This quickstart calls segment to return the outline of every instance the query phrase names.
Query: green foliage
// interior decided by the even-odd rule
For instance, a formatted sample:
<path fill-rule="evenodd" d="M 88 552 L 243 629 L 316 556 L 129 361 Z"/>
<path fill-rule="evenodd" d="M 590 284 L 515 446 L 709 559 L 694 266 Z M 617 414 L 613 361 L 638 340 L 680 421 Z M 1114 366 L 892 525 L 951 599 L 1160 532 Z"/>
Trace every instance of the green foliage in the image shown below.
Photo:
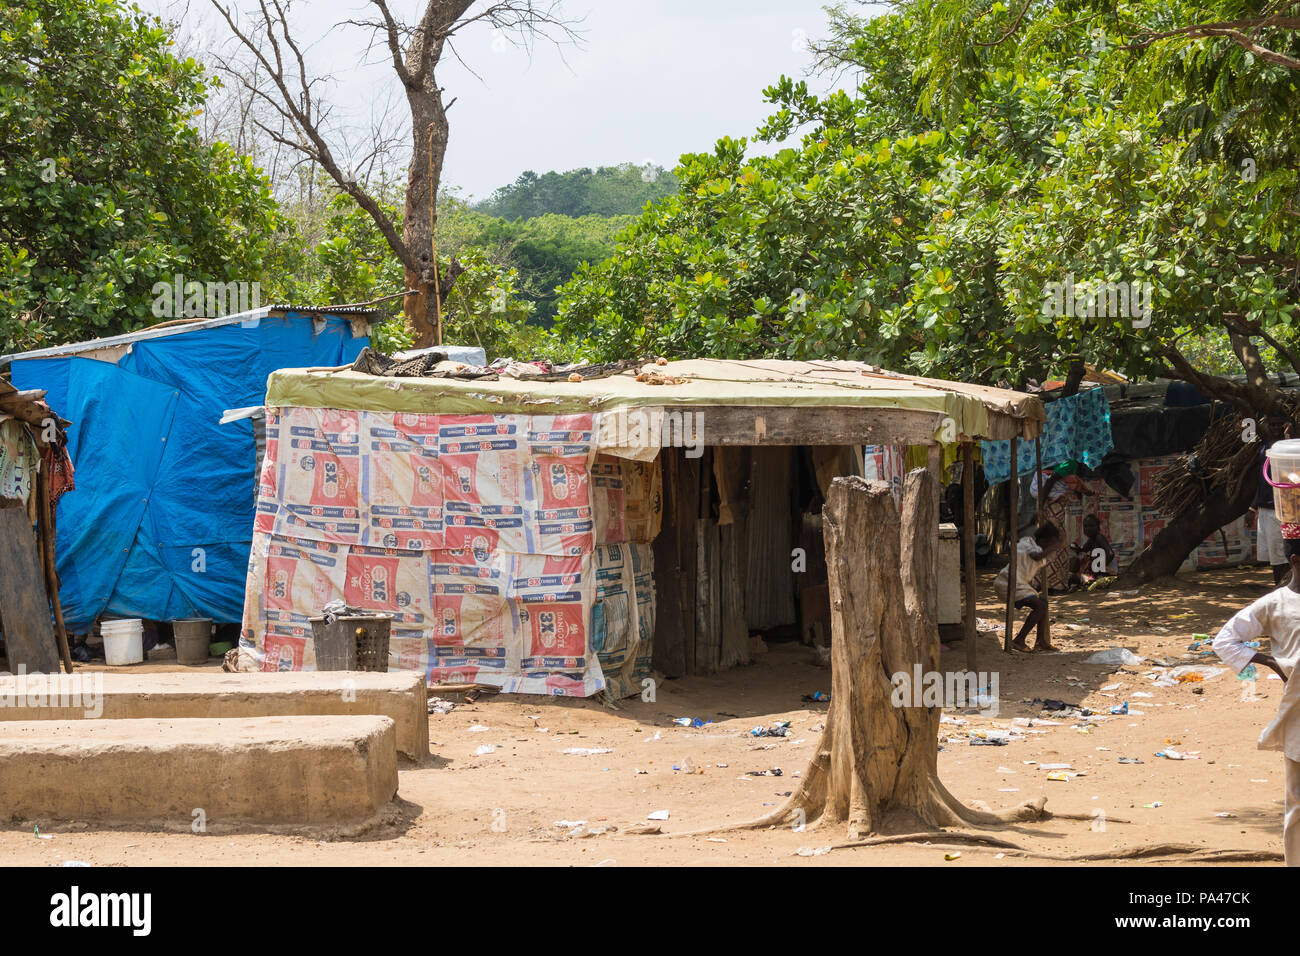
<path fill-rule="evenodd" d="M 803 83 L 784 78 L 766 92 L 777 110 L 758 135 L 777 140 L 806 129 L 801 146 L 750 158 L 744 141 L 720 139 L 713 152 L 684 156 L 677 171 L 681 190 L 645 211 L 622 235 L 614 257 L 580 270 L 562 291 L 557 328 L 593 359 L 643 354 L 858 358 L 925 374 L 992 383 L 1059 376 L 1073 356 L 1138 377 L 1166 372 L 1180 344 L 1226 335 L 1228 327 L 1290 344 L 1296 311 L 1300 222 L 1293 214 L 1298 182 L 1294 165 L 1262 167 L 1253 182 L 1234 165 L 1186 160 L 1197 130 L 1178 129 L 1107 74 L 1104 54 L 1093 50 L 1088 22 L 1067 25 L 1054 6 L 1043 13 L 1055 23 L 1048 37 L 977 48 L 971 36 L 978 13 L 951 3 L 952 19 L 933 21 L 930 4 L 915 1 L 871 21 L 841 15 L 824 60 L 862 70 L 857 93 L 814 97 Z M 1131 315 L 1052 315 L 1053 286 L 1068 281 L 1085 293 L 1109 283 L 1152 287 L 1150 323 Z M 960 65 L 940 75 L 934 65 L 943 54 Z"/>
<path fill-rule="evenodd" d="M 652 202 L 674 192 L 677 185 L 672 173 L 652 164 L 639 166 L 626 163 L 613 167 L 585 168 L 561 172 L 550 171 L 540 175 L 530 170 L 522 173 L 514 183 L 500 188 L 476 207 L 478 211 L 510 220 L 529 219 L 551 214 L 573 217 L 636 214 L 648 202 Z"/>
<path fill-rule="evenodd" d="M 464 240 L 465 244 L 485 249 L 491 258 L 508 263 L 519 272 L 519 296 L 533 304 L 535 322 L 547 328 L 552 324 L 558 302 L 558 287 L 568 281 L 582 263 L 600 261 L 614 253 L 616 234 L 632 222 L 633 216 L 607 216 L 589 215 L 576 218 L 549 213 L 529 220 L 510 221 L 467 212 L 463 217 L 476 219 L 476 226 Z M 453 228 L 459 217 L 452 213 Z"/>
<path fill-rule="evenodd" d="M 265 176 L 223 144 L 204 146 L 189 123 L 205 101 L 205 78 L 199 64 L 170 54 L 168 33 L 157 19 L 110 0 L 5 0 L 0 28 L 0 302 L 0 352 L 118 333 L 154 323 L 152 286 L 179 273 L 191 281 L 258 281 L 262 275 L 280 220 Z"/>
<path fill-rule="evenodd" d="M 1263 165 L 1292 164 L 1300 154 L 1300 113 L 1294 108 L 1300 77 L 1300 4 L 1293 0 L 1130 0 L 1119 6 L 1108 0 L 1072 0 L 1027 6 L 1016 0 L 920 0 L 908 7 L 926 37 L 918 56 L 916 74 L 923 84 L 921 107 L 948 116 L 987 82 L 990 70 L 1011 60 L 1018 69 L 1041 68 L 1049 59 L 1068 64 L 1089 56 L 1109 90 L 1119 93 L 1130 110 L 1155 110 L 1169 129 L 1185 137 L 1185 159 L 1221 158 L 1237 165 L 1248 156 Z"/>
<path fill-rule="evenodd" d="M 405 272 L 369 215 L 344 194 L 336 192 L 324 205 L 325 215 L 320 223 L 304 221 L 302 209 L 297 211 L 297 224 L 285 237 L 272 299 L 317 303 L 366 302 L 404 290 Z M 448 199 L 440 216 L 440 275 L 447 275 L 453 253 L 464 269 L 443 304 L 443 341 L 484 347 L 490 355 L 531 355 L 543 345 L 544 332 L 529 323 L 533 305 L 520 294 L 518 271 L 503 259 L 495 259 L 482 249 L 466 243 L 495 219 L 466 211 L 457 200 Z M 388 353 L 410 347 L 414 337 L 399 314 L 374 328 L 372 345 Z M 402 221 L 403 185 L 397 181 L 371 183 L 372 195 L 400 230 Z M 300 238 L 308 229 L 325 237 L 313 245 Z M 395 312 L 401 307 L 400 299 L 385 304 Z M 466 224 L 463 217 L 483 220 Z M 444 230 L 452 234 L 444 246 Z"/>

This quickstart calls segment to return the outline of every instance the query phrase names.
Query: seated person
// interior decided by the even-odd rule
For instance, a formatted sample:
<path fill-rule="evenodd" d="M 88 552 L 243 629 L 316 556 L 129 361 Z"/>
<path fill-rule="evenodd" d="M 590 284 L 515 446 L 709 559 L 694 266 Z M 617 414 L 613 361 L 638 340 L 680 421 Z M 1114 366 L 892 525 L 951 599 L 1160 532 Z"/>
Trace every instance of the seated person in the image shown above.
<path fill-rule="evenodd" d="M 1026 607 L 1031 610 L 1011 647 L 1023 651 L 1029 650 L 1025 642 L 1026 636 L 1047 613 L 1046 603 L 1033 586 L 1035 578 L 1046 563 L 1061 548 L 1063 541 L 1061 530 L 1050 522 L 1043 522 L 1031 536 L 1022 537 L 1017 544 L 1015 559 L 1016 563 L 1016 582 L 1015 607 Z M 995 590 L 1004 601 L 1007 597 L 1010 564 L 999 573 L 994 582 Z M 1053 649 L 1048 639 L 1036 641 L 1034 651 L 1045 651 Z"/>
<path fill-rule="evenodd" d="M 1075 553 L 1071 559 L 1070 584 L 1074 586 L 1087 586 L 1100 578 L 1114 573 L 1115 554 L 1110 542 L 1101 532 L 1100 520 L 1095 514 L 1085 516 L 1083 523 L 1084 536 L 1081 544 L 1071 546 Z"/>

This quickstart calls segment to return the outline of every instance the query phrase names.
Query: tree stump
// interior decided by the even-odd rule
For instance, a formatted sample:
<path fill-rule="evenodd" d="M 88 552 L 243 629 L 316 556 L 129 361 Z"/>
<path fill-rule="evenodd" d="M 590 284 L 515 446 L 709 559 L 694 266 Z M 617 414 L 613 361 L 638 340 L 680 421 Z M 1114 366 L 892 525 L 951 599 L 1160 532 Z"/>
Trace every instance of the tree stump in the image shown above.
<path fill-rule="evenodd" d="M 822 740 L 790 799 L 779 809 L 746 827 L 780 824 L 847 825 L 849 839 L 957 825 L 998 826 L 1012 821 L 1042 819 L 1045 797 L 998 814 L 965 808 L 937 779 L 939 707 L 894 706 L 892 675 L 939 671 L 935 550 L 938 520 L 936 479 L 924 469 L 915 469 L 905 479 L 901 520 L 888 485 L 855 477 L 840 477 L 832 483 L 824 514 L 833 639 L 831 701 Z"/>

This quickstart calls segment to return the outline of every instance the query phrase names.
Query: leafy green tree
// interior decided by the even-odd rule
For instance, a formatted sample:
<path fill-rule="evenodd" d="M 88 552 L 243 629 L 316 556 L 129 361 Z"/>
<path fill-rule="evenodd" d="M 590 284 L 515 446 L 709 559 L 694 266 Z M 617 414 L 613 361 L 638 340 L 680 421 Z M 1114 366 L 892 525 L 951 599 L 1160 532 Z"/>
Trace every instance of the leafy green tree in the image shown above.
<path fill-rule="evenodd" d="M 749 158 L 745 141 L 719 140 L 712 153 L 683 156 L 678 171 L 681 191 L 649 208 L 623 233 L 613 258 L 581 269 L 564 289 L 556 326 L 592 358 L 644 354 L 858 358 L 933 376 L 1012 385 L 1066 375 L 1088 361 L 1138 378 L 1161 375 L 1183 379 L 1257 417 L 1280 400 L 1263 347 L 1300 369 L 1293 327 L 1300 298 L 1300 220 L 1293 214 L 1298 175 L 1281 140 L 1270 142 L 1271 163 L 1246 174 L 1236 163 L 1195 153 L 1201 126 L 1172 124 L 1164 109 L 1120 81 L 1131 54 L 1095 44 L 1088 19 L 1070 25 L 1059 7 L 1017 9 L 1025 41 L 962 46 L 921 0 L 874 19 L 841 16 L 839 33 L 823 49 L 824 62 L 861 72 L 857 91 L 817 97 L 801 82 L 783 79 L 766 93 L 777 109 L 758 137 L 777 141 L 804 130 L 800 147 Z M 1195 517 L 1174 530 L 1183 536 L 1142 567 L 1145 574 L 1175 569 L 1189 549 L 1246 504 L 1242 499 Z M 1206 339 L 1229 345 L 1245 381 L 1206 371 L 1189 358 Z M 1052 19 L 1051 43 L 1037 40 L 1031 22 L 1041 15 Z M 961 64 L 935 83 L 941 55 Z"/>
<path fill-rule="evenodd" d="M 207 82 L 198 63 L 171 55 L 168 33 L 157 19 L 111 0 L 4 0 L 0 47 L 0 351 L 10 351 L 118 333 L 154 323 L 152 286 L 180 274 L 188 281 L 258 281 L 280 220 L 264 175 L 222 143 L 204 147 L 188 122 L 203 106 Z"/>
<path fill-rule="evenodd" d="M 616 233 L 632 221 L 633 217 L 588 215 L 577 217 L 549 213 L 532 219 L 512 221 L 476 214 L 481 221 L 472 239 L 474 245 L 494 251 L 494 257 L 513 266 L 519 272 L 521 296 L 534 304 L 534 322 L 547 328 L 552 323 L 558 301 L 558 288 L 569 280 L 582 263 L 601 261 L 613 253 Z"/>
<path fill-rule="evenodd" d="M 499 188 L 486 200 L 476 206 L 479 211 L 511 220 L 536 218 L 549 213 L 578 218 L 589 215 L 612 216 L 638 213 L 645 204 L 671 194 L 676 190 L 676 181 L 672 173 L 654 164 L 636 165 L 625 163 L 614 167 L 584 168 L 561 172 L 551 171 L 540 175 L 530 170 L 521 174 L 513 184 Z"/>
<path fill-rule="evenodd" d="M 273 298 L 316 303 L 345 303 L 368 302 L 403 291 L 404 268 L 367 210 L 360 208 L 351 197 L 334 189 L 322 223 L 298 223 L 283 246 L 281 279 L 273 286 Z M 439 253 L 439 267 L 449 269 L 454 256 L 462 272 L 442 303 L 443 342 L 483 346 L 493 358 L 502 355 L 532 355 L 544 346 L 542 331 L 529 325 L 532 305 L 519 294 L 517 269 L 465 241 L 474 231 L 459 228 L 455 201 L 444 201 L 444 221 L 439 225 L 452 233 Z M 414 341 L 413 328 L 399 315 L 375 328 L 373 338 L 375 347 L 388 352 L 410 347 Z M 370 192 L 383 214 L 400 228 L 402 220 L 403 184 L 397 182 L 372 182 Z M 307 229 L 324 237 L 314 245 L 299 238 Z"/>

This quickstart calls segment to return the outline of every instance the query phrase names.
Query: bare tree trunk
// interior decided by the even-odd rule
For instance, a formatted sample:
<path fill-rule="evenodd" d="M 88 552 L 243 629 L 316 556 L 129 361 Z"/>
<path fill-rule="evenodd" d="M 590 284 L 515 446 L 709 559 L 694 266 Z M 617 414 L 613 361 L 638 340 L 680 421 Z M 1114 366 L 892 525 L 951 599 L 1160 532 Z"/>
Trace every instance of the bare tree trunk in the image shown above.
<path fill-rule="evenodd" d="M 1257 489 L 1257 480 L 1242 481 L 1236 495 L 1231 499 L 1221 495 L 1210 495 L 1203 507 L 1189 510 L 1170 521 L 1121 573 L 1117 582 L 1118 587 L 1129 588 L 1176 573 L 1188 555 L 1204 540 L 1245 513 L 1254 502 Z"/>
<path fill-rule="evenodd" d="M 407 97 L 413 121 L 413 151 L 409 167 L 403 226 L 403 241 L 419 269 L 406 268 L 407 295 L 404 301 L 404 309 L 414 329 L 417 348 L 441 343 L 441 286 L 445 283 L 449 292 L 451 286 L 446 276 L 436 271 L 434 238 L 436 222 L 436 190 L 441 177 L 449 131 L 446 111 L 433 75 L 430 70 L 418 87 L 407 86 Z M 440 43 L 433 57 L 435 63 L 441 54 Z M 435 292 L 435 273 L 440 288 Z"/>
<path fill-rule="evenodd" d="M 888 485 L 854 476 L 834 479 L 824 513 L 832 612 L 832 697 L 823 737 L 795 792 L 782 808 L 747 827 L 808 820 L 819 826 L 846 826 L 851 840 L 871 834 L 966 824 L 994 826 L 1043 817 L 1044 798 L 999 814 L 965 808 L 939 781 L 937 770 L 939 707 L 895 706 L 893 675 L 939 672 L 934 552 L 938 519 L 935 478 L 924 469 L 916 469 L 906 477 L 901 521 Z"/>
<path fill-rule="evenodd" d="M 425 0 L 418 24 L 400 22 L 390 8 L 390 0 L 369 0 L 375 12 L 373 18 L 346 21 L 351 25 L 370 29 L 387 47 L 393 69 L 404 90 L 411 113 L 413 145 L 401 232 L 377 199 L 356 178 L 344 154 L 335 155 L 324 127 L 329 113 L 316 98 L 315 87 L 321 78 L 309 75 L 304 48 L 288 27 L 288 0 L 261 0 L 249 27 L 242 27 L 233 4 L 210 0 L 251 60 L 251 65 L 223 57 L 217 58 L 222 71 L 248 94 L 250 103 L 267 107 L 270 124 L 252 115 L 252 123 L 276 144 L 299 151 L 328 174 L 368 214 L 404 268 L 407 289 L 403 307 L 415 331 L 415 345 L 441 344 L 440 305 L 463 270 L 454 258 L 444 275 L 438 272 L 435 247 L 436 201 L 448 139 L 447 110 L 456 100 L 444 102 L 434 72 L 459 30 L 475 23 L 487 25 L 518 37 L 525 46 L 538 36 L 558 42 L 576 38 L 571 22 L 561 15 L 559 2 L 537 3 L 533 0 L 496 0 L 471 14 L 474 0 Z M 369 154 L 374 157 L 384 149 L 382 135 Z"/>

